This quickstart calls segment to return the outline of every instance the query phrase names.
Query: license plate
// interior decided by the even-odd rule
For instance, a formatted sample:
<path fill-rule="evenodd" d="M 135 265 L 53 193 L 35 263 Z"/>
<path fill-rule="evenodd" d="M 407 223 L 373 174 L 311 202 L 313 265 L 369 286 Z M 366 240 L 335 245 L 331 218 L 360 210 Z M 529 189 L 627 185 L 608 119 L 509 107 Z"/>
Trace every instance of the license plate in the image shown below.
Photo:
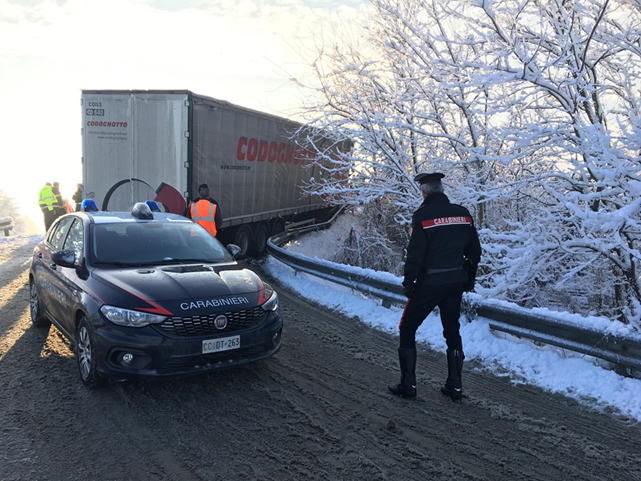
<path fill-rule="evenodd" d="M 202 341 L 202 354 L 208 353 L 224 351 L 236 349 L 240 348 L 240 336 L 234 336 L 232 337 L 215 339 L 211 340 L 206 340 Z"/>

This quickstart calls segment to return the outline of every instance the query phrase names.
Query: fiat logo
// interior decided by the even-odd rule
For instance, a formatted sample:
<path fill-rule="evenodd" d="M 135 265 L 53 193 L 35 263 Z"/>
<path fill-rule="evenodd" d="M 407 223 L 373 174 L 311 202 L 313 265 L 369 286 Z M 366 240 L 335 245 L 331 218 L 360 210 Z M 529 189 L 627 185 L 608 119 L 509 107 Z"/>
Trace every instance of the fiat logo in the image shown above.
<path fill-rule="evenodd" d="M 228 321 L 227 317 L 224 315 L 220 315 L 215 318 L 214 323 L 216 328 L 219 329 L 223 329 L 227 327 Z"/>

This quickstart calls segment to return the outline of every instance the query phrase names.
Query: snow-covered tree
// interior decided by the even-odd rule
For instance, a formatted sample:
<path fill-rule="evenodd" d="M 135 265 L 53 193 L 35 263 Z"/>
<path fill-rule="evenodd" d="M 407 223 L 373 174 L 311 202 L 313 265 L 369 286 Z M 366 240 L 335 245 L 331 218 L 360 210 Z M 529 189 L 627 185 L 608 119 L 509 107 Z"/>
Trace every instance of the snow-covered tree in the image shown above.
<path fill-rule="evenodd" d="M 17 233 L 21 232 L 23 225 L 22 215 L 20 215 L 17 200 L 4 192 L 5 191 L 0 190 L 0 219 L 11 218 L 13 221 L 14 229 L 10 232 Z M 0 230 L 0 235 L 4 235 L 3 234 Z"/>
<path fill-rule="evenodd" d="M 641 319 L 640 226 L 641 191 L 639 158 L 641 143 L 641 3 L 637 0 L 463 0 L 444 2 L 433 0 L 371 0 L 374 16 L 365 38 L 346 47 L 325 46 L 313 66 L 320 86 L 305 112 L 311 124 L 338 141 L 350 140 L 354 148 L 340 156 L 325 155 L 330 170 L 349 170 L 352 182 L 347 184 L 328 174 L 313 187 L 319 192 L 343 195 L 344 202 L 353 204 L 383 199 L 395 208 L 395 221 L 404 226 L 420 200 L 418 188 L 411 180 L 418 171 L 441 170 L 448 174 L 446 185 L 452 199 L 473 208 L 485 249 L 484 284 L 487 294 L 519 301 L 541 302 L 542 292 L 583 290 L 599 294 L 598 311 L 636 322 Z M 318 147 L 321 156 L 330 150 Z"/>

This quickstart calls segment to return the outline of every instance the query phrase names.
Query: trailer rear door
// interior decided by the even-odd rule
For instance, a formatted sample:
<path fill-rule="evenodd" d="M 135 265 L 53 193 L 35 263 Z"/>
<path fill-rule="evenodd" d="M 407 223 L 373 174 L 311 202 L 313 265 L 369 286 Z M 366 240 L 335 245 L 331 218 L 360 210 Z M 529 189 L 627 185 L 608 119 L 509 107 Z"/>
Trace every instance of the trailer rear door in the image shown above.
<path fill-rule="evenodd" d="M 176 190 L 173 196 L 163 195 L 163 199 L 176 198 L 176 202 L 166 201 L 167 210 L 174 212 L 184 208 L 184 199 L 180 201 L 188 189 L 188 147 L 189 97 L 187 93 L 138 92 L 107 92 L 85 91 L 82 95 L 83 157 L 83 176 L 85 197 L 95 199 L 99 208 L 112 211 L 129 211 L 134 203 L 156 198 L 159 191 L 164 187 L 164 194 Z"/>

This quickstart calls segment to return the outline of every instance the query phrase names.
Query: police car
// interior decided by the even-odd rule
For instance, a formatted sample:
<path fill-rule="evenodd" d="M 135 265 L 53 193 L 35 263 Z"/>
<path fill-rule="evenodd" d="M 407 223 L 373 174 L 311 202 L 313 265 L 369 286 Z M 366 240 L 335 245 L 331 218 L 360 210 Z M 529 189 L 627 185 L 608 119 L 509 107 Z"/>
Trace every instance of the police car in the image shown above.
<path fill-rule="evenodd" d="M 36 326 L 46 326 L 51 322 L 69 339 L 76 355 L 81 381 L 89 387 L 97 387 L 104 379 L 161 378 L 198 373 L 255 361 L 272 356 L 280 347 L 283 324 L 276 292 L 255 273 L 238 265 L 234 259 L 238 248 L 230 244 L 228 250 L 201 226 L 179 215 L 161 213 L 154 202 L 136 204 L 132 212 L 99 212 L 93 201 L 83 201 L 83 211 L 63 216 L 51 227 L 43 241 L 35 247 L 29 274 L 31 319 Z"/>

